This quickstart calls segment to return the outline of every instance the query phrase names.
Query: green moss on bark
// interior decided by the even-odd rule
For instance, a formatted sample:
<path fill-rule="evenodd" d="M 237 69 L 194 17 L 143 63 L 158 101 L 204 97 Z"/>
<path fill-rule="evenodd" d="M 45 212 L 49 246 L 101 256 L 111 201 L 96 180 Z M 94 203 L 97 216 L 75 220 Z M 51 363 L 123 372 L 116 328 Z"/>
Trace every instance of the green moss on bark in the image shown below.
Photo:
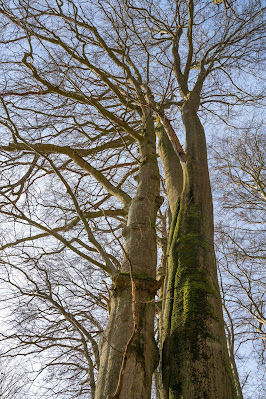
<path fill-rule="evenodd" d="M 205 216 L 201 211 L 196 209 L 194 204 L 190 203 L 188 207 L 180 207 L 172 234 L 172 243 L 169 250 L 169 281 L 172 286 L 171 292 L 172 296 L 172 305 L 170 325 L 170 331 L 165 343 L 166 357 L 171 360 L 171 366 L 166 372 L 170 374 L 165 378 L 169 380 L 169 399 L 176 399 L 193 396 L 183 396 L 185 389 L 183 378 L 185 369 L 190 368 L 190 385 L 198 386 L 198 379 L 208 380 L 212 371 L 209 367 L 213 363 L 212 354 L 206 343 L 216 342 L 223 348 L 224 358 L 223 372 L 233 381 L 230 366 L 228 370 L 227 350 L 225 346 L 214 333 L 210 325 L 219 324 L 222 331 L 224 322 L 217 312 L 217 303 L 219 303 L 219 289 L 212 279 L 211 267 L 215 268 L 215 259 L 208 241 L 208 237 L 202 229 Z M 214 398 L 213 394 L 208 392 L 208 384 L 206 384 L 206 391 L 202 390 L 195 398 Z M 196 364 L 203 365 L 201 370 L 190 366 Z M 237 396 L 232 396 L 231 399 Z"/>

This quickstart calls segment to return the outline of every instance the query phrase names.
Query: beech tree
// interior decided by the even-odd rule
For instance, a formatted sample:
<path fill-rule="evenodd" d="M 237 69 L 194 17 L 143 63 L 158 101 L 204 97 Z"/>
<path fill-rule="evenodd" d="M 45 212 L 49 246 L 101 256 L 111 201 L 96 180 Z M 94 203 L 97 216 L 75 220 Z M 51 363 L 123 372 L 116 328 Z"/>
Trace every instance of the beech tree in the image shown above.
<path fill-rule="evenodd" d="M 154 339 L 155 294 L 161 288 L 162 309 L 160 323 L 162 385 L 159 398 L 235 398 L 237 394 L 228 356 L 213 244 L 213 212 L 204 127 L 199 116 L 216 115 L 222 118 L 232 107 L 261 101 L 263 90 L 254 84 L 254 77 L 247 80 L 255 70 L 259 79 L 263 29 L 263 8 L 259 1 L 213 3 L 208 1 L 140 1 L 32 1 L 0 1 L 2 70 L 1 86 L 2 124 L 1 162 L 3 173 L 1 212 L 5 224 L 1 247 L 6 272 L 2 277 L 16 293 L 9 299 L 29 298 L 24 307 L 31 306 L 28 320 L 24 313 L 21 333 L 3 333 L 4 339 L 15 342 L 16 350 L 56 353 L 56 359 L 49 365 L 62 363 L 75 374 L 87 373 L 87 393 L 96 398 L 150 398 L 152 375 L 159 362 L 159 352 Z M 160 278 L 157 274 L 157 248 L 159 241 L 165 251 L 165 225 L 160 219 L 162 202 L 158 153 L 162 163 L 172 224 Z M 104 300 L 110 314 L 105 328 L 97 321 L 97 306 L 103 306 Z M 182 125 L 185 132 L 184 150 L 178 138 Z M 103 328 L 98 351 L 95 337 Z M 94 365 L 98 367 L 96 388 L 94 384 Z M 104 278 L 112 284 L 102 292 Z M 85 369 L 79 361 L 79 355 L 87 361 Z M 164 237 L 156 236 L 156 226 Z"/>

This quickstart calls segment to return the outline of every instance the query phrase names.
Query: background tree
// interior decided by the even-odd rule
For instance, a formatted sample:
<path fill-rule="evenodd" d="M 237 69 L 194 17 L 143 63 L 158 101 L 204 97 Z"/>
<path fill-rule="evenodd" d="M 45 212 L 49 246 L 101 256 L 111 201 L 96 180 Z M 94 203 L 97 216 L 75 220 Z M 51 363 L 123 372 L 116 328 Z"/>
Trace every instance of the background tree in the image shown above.
<path fill-rule="evenodd" d="M 14 360 L 1 358 L 0 367 L 0 394 L 2 399 L 19 399 L 28 398 L 27 393 L 27 388 L 31 385 L 25 368 L 21 370 Z"/>
<path fill-rule="evenodd" d="M 245 393 L 254 397 L 264 396 L 263 376 L 265 372 L 265 244 L 265 171 L 265 133 L 262 125 L 256 126 L 256 121 L 252 120 L 252 126 L 238 129 L 238 135 L 234 132 L 213 144 L 213 169 L 215 173 L 213 182 L 215 199 L 217 203 L 217 216 L 218 220 L 217 239 L 217 247 L 218 261 L 221 270 L 224 305 L 226 307 L 228 330 L 228 339 L 231 346 L 232 358 L 235 350 L 235 355 L 245 372 L 242 378 Z M 243 366 L 252 358 L 256 359 L 257 369 Z"/>

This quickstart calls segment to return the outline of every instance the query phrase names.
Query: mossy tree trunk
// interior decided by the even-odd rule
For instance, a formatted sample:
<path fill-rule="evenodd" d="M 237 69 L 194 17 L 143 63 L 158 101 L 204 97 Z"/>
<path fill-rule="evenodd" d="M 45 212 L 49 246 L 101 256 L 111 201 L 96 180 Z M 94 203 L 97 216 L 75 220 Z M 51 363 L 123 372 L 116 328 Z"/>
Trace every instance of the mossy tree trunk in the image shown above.
<path fill-rule="evenodd" d="M 168 215 L 168 221 L 170 224 L 174 213 L 177 200 L 181 195 L 183 188 L 183 173 L 181 164 L 178 156 L 165 130 L 157 119 L 157 122 L 158 153 L 163 165 L 166 189 L 169 206 Z M 166 228 L 162 240 L 161 245 L 162 254 L 161 265 L 158 271 L 158 278 L 164 277 L 164 283 L 158 292 L 159 302 L 161 305 L 164 295 L 164 288 L 167 284 L 167 250 L 168 232 Z M 154 375 L 154 380 L 156 392 L 156 399 L 163 399 L 162 364 L 162 356 L 160 356 L 159 366 Z M 163 321 L 163 314 L 161 311 L 158 315 L 158 340 L 161 352 L 162 333 Z"/>
<path fill-rule="evenodd" d="M 186 133 L 186 145 L 187 163 L 183 164 L 184 184 L 184 189 L 174 216 L 170 235 L 168 269 L 168 273 L 164 295 L 162 337 L 163 341 L 162 355 L 163 383 L 164 387 L 162 397 L 166 399 L 215 399 L 232 399 L 237 397 L 232 376 L 226 343 L 221 300 L 219 290 L 213 241 L 213 213 L 212 198 L 208 171 L 205 133 L 197 114 L 199 98 L 193 95 L 186 100 L 182 108 L 182 118 Z"/>
<path fill-rule="evenodd" d="M 143 122 L 144 127 L 143 138 L 139 144 L 140 157 L 141 161 L 137 178 L 138 184 L 137 193 L 130 206 L 127 225 L 123 230 L 125 254 L 120 274 L 113 277 L 113 286 L 110 304 L 110 312 L 108 325 L 101 339 L 100 348 L 100 367 L 97 381 L 96 394 L 96 399 L 118 398 L 123 399 L 150 399 L 152 374 L 157 366 L 159 358 L 154 338 L 154 322 L 155 308 L 154 297 L 159 285 L 156 279 L 157 249 L 155 227 L 156 215 L 161 203 L 160 190 L 160 183 L 156 152 L 156 138 L 151 114 L 147 114 Z M 134 320 L 137 324 L 134 334 Z"/>

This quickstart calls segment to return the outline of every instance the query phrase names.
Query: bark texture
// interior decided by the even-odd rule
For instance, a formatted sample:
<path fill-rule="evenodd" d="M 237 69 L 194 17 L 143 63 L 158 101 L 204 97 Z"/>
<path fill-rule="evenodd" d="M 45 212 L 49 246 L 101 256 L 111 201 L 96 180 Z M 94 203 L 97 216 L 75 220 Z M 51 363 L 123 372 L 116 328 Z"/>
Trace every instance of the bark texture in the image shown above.
<path fill-rule="evenodd" d="M 176 207 L 177 200 L 181 195 L 183 188 L 183 170 L 178 156 L 164 128 L 157 121 L 158 125 L 157 133 L 158 141 L 158 153 L 162 162 L 164 171 L 166 188 L 170 211 L 169 216 L 169 223 L 170 223 Z M 167 279 L 168 275 L 166 271 L 167 267 L 167 246 L 168 232 L 165 231 L 164 241 L 161 244 L 161 248 L 163 255 L 161 266 L 158 270 L 158 277 L 164 279 L 164 284 L 158 292 L 159 301 L 163 301 L 164 295 L 164 287 L 167 286 Z M 159 366 L 154 375 L 154 380 L 156 391 L 156 399 L 163 398 L 162 364 L 162 356 L 160 356 Z M 159 350 L 161 351 L 163 318 L 162 312 L 159 313 L 159 340 L 160 346 Z"/>
<path fill-rule="evenodd" d="M 164 129 L 160 128 L 157 133 L 158 141 L 158 152 L 161 160 L 162 160 L 165 176 L 167 195 L 168 200 L 172 214 L 174 213 L 175 207 L 177 200 L 181 194 L 183 189 L 183 173 L 179 158 L 176 153 L 171 142 L 168 137 Z"/>
<path fill-rule="evenodd" d="M 158 363 L 158 351 L 154 338 L 154 297 L 159 285 L 156 279 L 157 252 L 155 226 L 156 217 L 161 201 L 159 194 L 160 183 L 156 152 L 155 137 L 152 117 L 148 115 L 144 122 L 143 140 L 139 143 L 141 162 L 137 178 L 138 184 L 137 193 L 130 206 L 127 225 L 123 232 L 125 248 L 125 254 L 122 266 L 121 273 L 113 278 L 113 285 L 111 301 L 111 307 L 108 325 L 101 339 L 100 350 L 100 367 L 97 381 L 96 394 L 96 399 L 116 398 L 123 399 L 150 399 L 152 374 Z M 125 356 L 126 348 L 134 329 L 134 324 L 132 306 L 132 283 L 134 284 L 136 297 L 135 304 L 135 312 L 137 323 L 137 329 L 132 342 L 129 346 Z"/>
<path fill-rule="evenodd" d="M 212 198 L 209 178 L 205 137 L 204 130 L 197 115 L 198 99 L 190 97 L 184 104 L 182 108 L 182 117 L 186 132 L 186 145 L 187 163 L 183 165 L 184 177 L 184 189 L 175 213 L 170 234 L 168 273 L 166 280 L 162 335 L 163 339 L 162 361 L 164 390 L 162 397 L 166 399 L 232 399 L 237 397 L 235 389 L 227 350 L 221 302 L 218 283 L 213 242 L 213 219 Z"/>

